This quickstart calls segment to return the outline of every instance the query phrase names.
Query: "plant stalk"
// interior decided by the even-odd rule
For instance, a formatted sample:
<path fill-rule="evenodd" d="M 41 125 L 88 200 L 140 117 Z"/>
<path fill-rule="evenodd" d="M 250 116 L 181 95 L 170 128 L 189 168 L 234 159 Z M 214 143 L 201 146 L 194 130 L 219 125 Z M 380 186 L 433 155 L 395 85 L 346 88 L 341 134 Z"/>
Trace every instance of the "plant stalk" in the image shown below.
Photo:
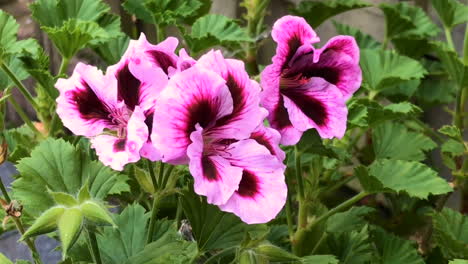
<path fill-rule="evenodd" d="M 452 37 L 451 29 L 448 27 L 444 26 L 444 31 L 446 38 L 447 43 L 450 49 L 454 51 L 456 51 L 455 48 L 454 43 Z"/>
<path fill-rule="evenodd" d="M 158 183 L 156 178 L 152 161 L 151 161 L 147 159 L 146 161 L 147 163 L 147 168 L 148 170 L 152 181 L 153 187 L 155 191 L 158 190 Z"/>
<path fill-rule="evenodd" d="M 90 252 L 92 255 L 93 259 L 96 264 L 102 264 L 102 262 L 98 245 L 97 239 L 95 233 L 87 229 L 88 241 Z"/>
<path fill-rule="evenodd" d="M 164 163 L 160 161 L 159 164 L 159 169 L 158 180 L 157 182 L 158 184 L 161 188 L 161 190 L 164 189 L 163 180 L 164 182 L 164 169 L 165 165 Z"/>
<path fill-rule="evenodd" d="M 295 148 L 295 166 L 296 178 L 298 186 L 298 190 L 299 200 L 303 200 L 304 198 L 304 185 L 302 173 L 301 162 L 301 158 L 300 153 L 296 145 Z"/>
<path fill-rule="evenodd" d="M 40 258 L 40 256 L 33 242 L 28 238 L 24 239 L 24 240 L 30 250 L 32 254 L 32 256 L 36 264 L 42 264 L 42 262 Z M 11 217 L 15 223 L 16 226 L 19 232 L 20 232 L 22 236 L 25 232 L 24 228 L 20 219 L 15 217 Z"/>
<path fill-rule="evenodd" d="M 0 177 L 0 189 L 7 203 L 10 203 L 11 201 L 11 200 L 4 184 L 3 183 L 2 179 Z"/>
<path fill-rule="evenodd" d="M 4 62 L 0 62 L 0 67 L 8 76 L 14 83 L 18 88 L 19 90 L 36 111 L 38 111 L 39 107 L 35 101 L 31 94 L 27 89 L 22 83 L 11 70 Z"/>
<path fill-rule="evenodd" d="M 20 117 L 31 130 L 39 137 L 43 137 L 42 133 L 35 127 L 33 123 L 27 115 L 23 110 L 16 100 L 15 100 L 13 96 L 9 96 L 8 99 L 10 103 L 13 107 Z"/>
<path fill-rule="evenodd" d="M 68 58 L 63 57 L 61 63 L 58 73 L 58 76 L 65 74 L 66 74 L 68 67 L 70 59 Z"/>

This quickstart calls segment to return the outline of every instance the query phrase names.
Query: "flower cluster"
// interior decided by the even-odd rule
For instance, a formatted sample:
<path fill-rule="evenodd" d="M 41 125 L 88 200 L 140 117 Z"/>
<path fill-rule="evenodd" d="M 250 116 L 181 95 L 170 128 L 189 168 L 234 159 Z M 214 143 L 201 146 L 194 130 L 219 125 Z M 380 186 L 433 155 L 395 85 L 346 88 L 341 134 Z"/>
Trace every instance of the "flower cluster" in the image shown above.
<path fill-rule="evenodd" d="M 152 161 L 160 160 L 173 164 L 188 164 L 194 179 L 194 189 L 196 193 L 206 196 L 208 202 L 237 215 L 246 223 L 262 223 L 273 219 L 285 204 L 287 192 L 284 176 L 284 166 L 285 153 L 280 149 L 279 144 L 290 145 L 297 143 L 305 130 L 315 128 L 323 138 L 342 137 L 345 131 L 347 111 L 345 102 L 360 86 L 359 50 L 353 38 L 341 35 L 332 39 L 321 49 L 315 49 L 312 45 L 320 40 L 312 29 L 301 17 L 285 16 L 275 23 L 272 35 L 278 45 L 277 52 L 272 64 L 266 67 L 261 76 L 262 87 L 248 76 L 242 61 L 224 58 L 220 51 L 210 51 L 196 60 L 190 57 L 182 48 L 176 56 L 177 39 L 171 37 L 156 45 L 150 44 L 142 33 L 140 40 L 132 40 L 126 52 L 117 64 L 109 67 L 105 74 L 92 66 L 78 63 L 71 78 L 58 80 L 56 87 L 60 90 L 57 111 L 65 126 L 75 134 L 89 137 L 102 163 L 120 171 L 126 164 L 138 161 L 142 156 Z M 265 117 L 272 127 L 264 126 Z"/>

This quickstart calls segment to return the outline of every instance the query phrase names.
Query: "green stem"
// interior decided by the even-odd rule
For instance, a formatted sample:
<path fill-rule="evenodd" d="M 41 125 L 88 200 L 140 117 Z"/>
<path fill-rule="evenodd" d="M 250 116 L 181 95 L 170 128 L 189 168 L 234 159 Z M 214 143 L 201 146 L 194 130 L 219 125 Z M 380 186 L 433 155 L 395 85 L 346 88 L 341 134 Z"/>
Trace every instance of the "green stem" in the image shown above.
<path fill-rule="evenodd" d="M 337 213 L 346 209 L 362 199 L 368 195 L 368 193 L 364 191 L 361 192 L 332 209 L 327 212 L 319 217 L 306 228 L 310 230 L 318 224 L 327 219 L 331 216 Z"/>
<path fill-rule="evenodd" d="M 27 238 L 24 240 L 30 250 L 32 254 L 32 256 L 36 264 L 42 264 L 39 254 L 33 242 L 29 239 L 31 238 Z M 25 232 L 24 228 L 20 219 L 15 217 L 12 217 L 13 221 L 14 221 L 18 231 L 23 235 Z"/>
<path fill-rule="evenodd" d="M 302 173 L 301 162 L 301 158 L 300 153 L 296 145 L 295 147 L 295 167 L 296 177 L 298 188 L 299 200 L 303 200 L 304 198 L 304 185 Z"/>
<path fill-rule="evenodd" d="M 15 84 L 23 95 L 36 111 L 38 111 L 39 107 L 30 93 L 27 89 L 22 83 L 10 69 L 4 62 L 0 62 L 0 67 L 8 76 Z"/>
<path fill-rule="evenodd" d="M 4 184 L 3 183 L 3 182 L 0 177 L 0 189 L 7 203 L 10 203 L 11 201 L 11 200 Z"/>
<path fill-rule="evenodd" d="M 327 188 L 320 193 L 326 194 L 330 193 L 338 189 L 349 182 L 357 177 L 355 174 L 352 175 L 336 183 L 332 186 Z"/>
<path fill-rule="evenodd" d="M 68 67 L 70 59 L 63 57 L 61 63 L 58 74 L 58 76 L 65 74 L 66 74 Z"/>
<path fill-rule="evenodd" d="M 165 164 L 164 163 L 160 161 L 159 164 L 159 168 L 158 181 L 157 181 L 159 186 L 161 187 L 161 190 L 164 189 L 163 181 L 165 180 L 163 179 L 164 173 L 164 168 Z"/>
<path fill-rule="evenodd" d="M 158 192 L 156 192 L 153 196 L 153 203 L 151 211 L 151 216 L 149 225 L 149 229 L 147 237 L 146 244 L 148 244 L 152 242 L 154 233 L 155 223 L 157 219 L 156 217 L 157 215 L 159 204 L 159 203 L 161 199 L 161 194 Z"/>
<path fill-rule="evenodd" d="M 158 190 L 158 183 L 156 178 L 152 161 L 151 161 L 147 159 L 146 161 L 147 163 L 147 167 L 152 181 L 153 187 L 155 191 Z"/>
<path fill-rule="evenodd" d="M 288 188 L 288 193 L 286 203 L 286 213 L 288 229 L 288 230 L 289 235 L 291 242 L 294 236 L 293 219 L 292 207 L 291 194 L 290 196 L 291 186 L 290 182 L 288 179 L 288 175 L 286 175 L 287 186 Z"/>
<path fill-rule="evenodd" d="M 9 96 L 8 99 L 10 103 L 21 118 L 25 123 L 37 136 L 41 138 L 43 136 L 41 132 L 37 129 L 27 115 L 23 110 L 16 100 L 15 100 L 13 96 Z"/>
<path fill-rule="evenodd" d="M 445 139 L 425 123 L 417 118 L 413 118 L 414 123 L 415 122 L 426 131 L 426 133 L 430 135 L 434 138 L 439 142 L 441 143 L 444 142 Z"/>
<path fill-rule="evenodd" d="M 175 167 L 176 166 L 170 165 L 169 166 L 165 172 L 163 179 L 162 186 L 163 188 L 167 188 L 167 185 L 170 178 Z M 170 188 L 172 188 L 175 186 L 170 186 Z"/>
<path fill-rule="evenodd" d="M 310 255 L 314 255 L 318 249 L 325 240 L 327 237 L 328 236 L 326 232 L 323 232 L 322 236 L 321 237 L 312 250 L 310 254 Z"/>
<path fill-rule="evenodd" d="M 102 262 L 99 249 L 98 244 L 95 233 L 91 231 L 88 229 L 86 233 L 87 233 L 88 237 L 88 241 L 90 252 L 92 255 L 95 264 L 102 264 Z"/>
<path fill-rule="evenodd" d="M 165 32 L 164 27 L 158 24 L 157 25 L 155 20 L 154 24 L 155 22 L 156 32 L 156 39 L 157 43 L 159 43 L 165 39 Z"/>
<path fill-rule="evenodd" d="M 463 54 L 463 61 L 465 65 L 468 65 L 468 22 L 466 25 L 464 41 Z"/>
<path fill-rule="evenodd" d="M 232 246 L 234 247 L 229 247 L 224 249 L 213 255 L 204 262 L 204 264 L 217 263 L 216 260 L 224 256 L 226 256 L 230 254 L 235 252 L 237 250 L 238 246 Z"/>
<path fill-rule="evenodd" d="M 183 208 L 182 207 L 182 199 L 180 195 L 178 195 L 177 206 L 176 214 L 175 219 L 175 223 L 176 221 L 177 228 L 179 228 L 179 224 L 181 220 Z"/>
<path fill-rule="evenodd" d="M 455 51 L 455 48 L 451 33 L 451 29 L 445 26 L 444 25 L 444 30 L 447 42 L 448 45 L 450 49 Z"/>

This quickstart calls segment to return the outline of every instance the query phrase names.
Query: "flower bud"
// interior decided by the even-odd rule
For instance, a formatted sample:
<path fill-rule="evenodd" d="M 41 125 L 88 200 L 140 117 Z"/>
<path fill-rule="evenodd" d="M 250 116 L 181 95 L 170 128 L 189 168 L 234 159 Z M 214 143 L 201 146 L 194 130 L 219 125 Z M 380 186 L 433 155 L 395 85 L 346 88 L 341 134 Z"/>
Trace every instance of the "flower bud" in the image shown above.
<path fill-rule="evenodd" d="M 50 232 L 54 230 L 56 225 L 57 225 L 57 221 L 62 215 L 66 208 L 59 206 L 56 207 L 53 207 L 49 209 L 42 214 L 37 218 L 33 224 L 24 234 L 21 239 L 22 240 L 26 239 L 26 238 L 46 233 Z"/>
<path fill-rule="evenodd" d="M 68 207 L 73 207 L 78 205 L 78 201 L 72 196 L 69 194 L 62 192 L 55 192 L 49 191 L 49 193 L 55 201 L 57 204 L 62 205 Z"/>
<path fill-rule="evenodd" d="M 149 174 L 145 171 L 135 166 L 134 167 L 134 173 L 135 177 L 142 189 L 149 193 L 153 194 L 155 191 L 154 187 L 152 183 L 152 180 Z"/>
<path fill-rule="evenodd" d="M 94 222 L 101 223 L 107 223 L 111 224 L 115 227 L 115 224 L 112 219 L 107 210 L 95 202 L 91 201 L 86 201 L 80 205 L 80 208 L 85 217 L 90 220 Z"/>
<path fill-rule="evenodd" d="M 287 262 L 298 261 L 300 258 L 281 248 L 273 245 L 269 243 L 262 243 L 256 248 L 256 252 L 260 254 L 268 257 L 269 261 L 274 262 Z"/>
<path fill-rule="evenodd" d="M 79 208 L 70 208 L 66 209 L 58 221 L 58 228 L 62 245 L 63 258 L 66 254 L 66 253 L 73 243 L 79 232 L 83 221 L 83 214 Z"/>

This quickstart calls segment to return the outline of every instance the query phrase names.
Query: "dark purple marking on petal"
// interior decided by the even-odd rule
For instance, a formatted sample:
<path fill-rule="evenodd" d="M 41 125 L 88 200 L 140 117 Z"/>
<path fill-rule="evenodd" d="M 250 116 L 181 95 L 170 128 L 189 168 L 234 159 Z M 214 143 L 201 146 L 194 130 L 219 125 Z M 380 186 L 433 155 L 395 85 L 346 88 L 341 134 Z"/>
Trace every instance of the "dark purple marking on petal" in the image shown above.
<path fill-rule="evenodd" d="M 279 99 L 277 107 L 274 109 L 273 118 L 272 122 L 274 122 L 277 129 L 280 129 L 292 126 L 287 110 L 284 105 L 284 100 L 281 95 L 279 95 Z"/>
<path fill-rule="evenodd" d="M 222 126 L 227 124 L 230 122 L 236 121 L 241 118 L 240 113 L 244 109 L 246 108 L 246 103 L 244 90 L 242 86 L 238 82 L 231 73 L 228 73 L 226 84 L 229 90 L 233 100 L 233 109 L 232 113 L 221 118 L 216 122 L 216 126 Z"/>
<path fill-rule="evenodd" d="M 99 119 L 104 121 L 109 124 L 113 124 L 112 119 L 110 116 L 110 112 L 108 108 L 104 102 L 100 100 L 85 80 L 81 80 L 81 84 L 86 89 L 82 90 L 75 90 L 73 93 L 72 99 L 76 104 L 81 117 L 86 120 Z"/>
<path fill-rule="evenodd" d="M 176 63 L 174 59 L 172 57 L 165 53 L 161 51 L 155 50 L 149 50 L 151 51 L 146 51 L 146 55 L 147 53 L 151 58 L 154 63 L 160 66 L 165 73 L 168 74 L 168 70 L 171 66 L 175 68 L 176 67 Z"/>
<path fill-rule="evenodd" d="M 282 83 L 288 83 L 292 84 L 299 80 L 303 81 L 309 79 L 313 77 L 320 77 L 324 79 L 328 82 L 335 85 L 339 82 L 340 78 L 341 70 L 337 67 L 333 67 L 329 65 L 331 63 L 325 63 L 325 61 L 334 61 L 339 58 L 333 50 L 328 50 L 321 54 L 319 61 L 317 63 L 313 63 L 313 52 L 306 53 L 301 56 L 294 61 L 292 67 L 285 71 L 282 75 Z M 300 86 L 300 83 L 297 83 L 297 86 Z"/>
<path fill-rule="evenodd" d="M 198 100 L 193 104 L 188 107 L 187 112 L 187 125 L 185 129 L 186 136 L 189 137 L 192 132 L 195 131 L 195 125 L 198 123 L 201 127 L 206 129 L 215 119 L 217 113 L 216 102 L 212 102 L 211 100 L 202 98 Z"/>
<path fill-rule="evenodd" d="M 288 67 L 287 66 L 289 62 L 295 54 L 297 50 L 302 44 L 299 36 L 295 35 L 294 35 L 287 41 L 288 53 L 285 58 L 285 60 L 281 68 L 281 70 L 283 70 Z"/>
<path fill-rule="evenodd" d="M 151 136 L 153 125 L 153 121 L 154 113 L 151 109 L 151 112 L 149 114 L 145 114 L 146 117 L 144 121 L 148 128 L 148 136 L 147 140 L 148 142 L 151 141 Z"/>
<path fill-rule="evenodd" d="M 245 170 L 243 170 L 242 178 L 240 182 L 238 190 L 236 191 L 240 196 L 245 197 L 254 198 L 259 192 L 259 183 L 257 177 L 252 172 Z"/>
<path fill-rule="evenodd" d="M 254 139 L 258 143 L 261 145 L 265 146 L 270 152 L 272 155 L 276 155 L 274 148 L 268 140 L 266 134 L 260 131 L 252 133 L 250 138 Z"/>
<path fill-rule="evenodd" d="M 142 83 L 131 73 L 129 69 L 128 64 L 124 64 L 126 65 L 116 72 L 116 76 L 118 83 L 118 99 L 123 100 L 129 109 L 133 111 L 136 105 L 138 105 L 139 99 L 140 87 Z"/>
<path fill-rule="evenodd" d="M 298 89 L 290 88 L 292 89 L 281 89 L 281 93 L 293 101 L 300 110 L 309 118 L 315 122 L 318 126 L 322 126 L 326 124 L 328 118 L 328 114 L 326 109 L 322 102 L 318 100 L 303 93 Z"/>
<path fill-rule="evenodd" d="M 218 180 L 219 176 L 215 165 L 212 160 L 208 157 L 207 156 L 203 156 L 201 162 L 202 163 L 203 177 L 207 179 L 209 181 L 214 181 Z"/>
<path fill-rule="evenodd" d="M 126 138 L 122 138 L 124 139 L 120 139 L 115 142 L 113 148 L 115 153 L 116 152 L 120 152 L 125 150 L 126 140 Z"/>

